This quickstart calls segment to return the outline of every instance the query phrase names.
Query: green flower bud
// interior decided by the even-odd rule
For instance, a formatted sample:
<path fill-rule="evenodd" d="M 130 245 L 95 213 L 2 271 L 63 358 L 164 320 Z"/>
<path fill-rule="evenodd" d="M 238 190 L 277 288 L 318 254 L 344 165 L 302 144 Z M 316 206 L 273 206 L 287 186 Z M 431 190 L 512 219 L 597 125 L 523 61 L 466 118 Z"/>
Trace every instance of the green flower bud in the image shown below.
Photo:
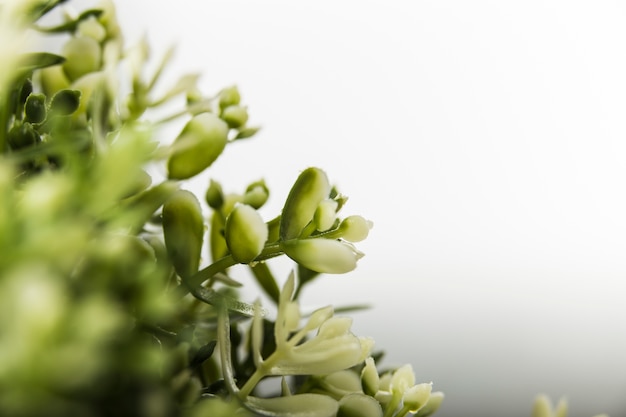
<path fill-rule="evenodd" d="M 354 215 L 343 219 L 339 226 L 338 234 L 342 238 L 350 242 L 359 242 L 367 238 L 369 231 L 372 227 L 373 223 L 365 219 L 362 216 Z"/>
<path fill-rule="evenodd" d="M 81 91 L 77 90 L 72 90 L 67 89 L 59 91 L 52 97 L 50 105 L 50 111 L 56 115 L 60 115 L 64 116 L 69 115 L 77 111 L 80 105 L 81 101 Z"/>
<path fill-rule="evenodd" d="M 264 246 L 268 236 L 268 230 L 267 226 L 255 209 L 250 206 L 243 204 L 238 204 L 228 216 L 226 220 L 224 233 L 227 245 L 231 254 L 236 261 L 240 263 L 248 263 L 254 260 L 261 252 Z"/>
<path fill-rule="evenodd" d="M 357 261 L 364 255 L 353 247 L 351 244 L 339 240 L 318 238 L 319 239 L 294 239 L 281 242 L 281 247 L 285 254 L 298 263 L 305 267 L 314 271 L 322 273 L 337 274 L 349 272 L 355 269 Z"/>
<path fill-rule="evenodd" d="M 415 384 L 415 377 L 413 369 L 410 364 L 406 364 L 395 371 L 392 376 L 390 383 L 390 388 L 392 392 L 396 394 L 403 395 L 405 391 Z"/>
<path fill-rule="evenodd" d="M 205 199 L 209 207 L 216 210 L 220 209 L 224 203 L 224 196 L 221 184 L 211 179 L 209 186 L 205 194 Z"/>
<path fill-rule="evenodd" d="M 62 66 L 64 72 L 70 81 L 75 80 L 89 73 L 97 71 L 101 68 L 102 60 L 102 53 L 100 45 L 96 40 L 90 37 L 82 36 L 77 37 L 72 37 L 64 46 L 61 53 L 66 59 Z"/>
<path fill-rule="evenodd" d="M 383 411 L 378 401 L 367 395 L 356 393 L 345 396 L 339 400 L 339 409 L 336 416 L 339 417 L 383 417 Z"/>
<path fill-rule="evenodd" d="M 362 370 L 361 375 L 361 382 L 362 388 L 364 393 L 368 395 L 373 396 L 378 392 L 380 384 L 380 377 L 373 358 L 369 356 L 365 361 L 365 365 Z"/>
<path fill-rule="evenodd" d="M 324 391 L 333 397 L 339 399 L 347 395 L 354 393 L 362 393 L 360 379 L 356 372 L 349 370 L 344 370 L 335 372 L 325 376 L 321 379 L 319 384 Z"/>
<path fill-rule="evenodd" d="M 441 392 L 435 392 L 431 393 L 427 403 L 415 414 L 415 417 L 426 417 L 430 416 L 436 412 L 439 408 L 444 398 L 444 394 Z"/>
<path fill-rule="evenodd" d="M 329 230 L 333 226 L 335 222 L 338 205 L 336 201 L 330 199 L 326 199 L 321 201 L 316 210 L 314 216 L 314 221 L 316 225 L 316 229 L 321 232 Z"/>
<path fill-rule="evenodd" d="M 229 106 L 238 105 L 240 102 L 241 97 L 237 87 L 235 85 L 230 87 L 226 88 L 221 91 L 219 97 L 219 104 L 220 110 L 222 110 Z"/>
<path fill-rule="evenodd" d="M 415 413 L 425 406 L 429 400 L 431 394 L 432 388 L 432 383 L 419 383 L 421 384 L 414 385 L 408 388 L 404 393 L 402 399 L 404 407 L 408 408 L 411 413 Z"/>
<path fill-rule="evenodd" d="M 168 253 L 179 276 L 186 278 L 198 271 L 203 240 L 204 224 L 200 205 L 194 194 L 185 190 L 178 190 L 164 203 L 162 211 L 164 237 Z"/>
<path fill-rule="evenodd" d="M 38 71 L 39 77 L 43 92 L 48 96 L 51 96 L 55 93 L 60 90 L 69 88 L 71 84 L 64 72 L 63 68 L 59 65 L 49 66 Z"/>
<path fill-rule="evenodd" d="M 265 182 L 261 180 L 252 184 L 248 186 L 245 193 L 243 197 L 243 203 L 251 206 L 256 209 L 258 209 L 264 205 L 267 201 L 269 196 L 269 190 L 265 184 Z"/>
<path fill-rule="evenodd" d="M 232 105 L 227 107 L 223 110 L 221 114 L 221 118 L 227 123 L 230 128 L 239 128 L 245 125 L 248 119 L 248 113 L 246 108 L 241 106 L 236 105 Z"/>
<path fill-rule="evenodd" d="M 228 137 L 228 127 L 226 123 L 213 114 L 209 113 L 203 113 L 193 117 L 186 125 L 172 146 L 172 153 L 168 161 L 168 174 L 170 179 L 186 179 L 198 174 L 208 167 L 217 159 L 224 149 L 227 143 Z"/>
<path fill-rule="evenodd" d="M 312 221 L 315 213 L 321 201 L 328 197 L 330 190 L 330 185 L 327 176 L 321 169 L 315 168 L 308 168 L 302 172 L 294 184 L 288 196 L 283 209 L 281 217 L 280 230 L 280 238 L 285 241 L 299 237 L 306 225 Z"/>
<path fill-rule="evenodd" d="M 33 123 L 39 123 L 46 119 L 46 97 L 44 94 L 40 94 L 32 93 L 27 97 L 24 110 L 27 121 Z"/>
<path fill-rule="evenodd" d="M 78 24 L 77 29 L 77 33 L 81 36 L 89 37 L 94 39 L 99 42 L 105 41 L 107 35 L 106 30 L 102 24 L 93 16 L 91 16 L 88 18 L 83 20 Z"/>

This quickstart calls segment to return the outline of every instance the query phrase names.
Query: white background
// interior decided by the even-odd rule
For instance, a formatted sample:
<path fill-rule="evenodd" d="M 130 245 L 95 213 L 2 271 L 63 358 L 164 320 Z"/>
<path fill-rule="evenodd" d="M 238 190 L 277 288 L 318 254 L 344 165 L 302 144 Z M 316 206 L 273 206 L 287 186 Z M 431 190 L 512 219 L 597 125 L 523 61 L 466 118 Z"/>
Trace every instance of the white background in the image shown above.
<path fill-rule="evenodd" d="M 320 166 L 350 199 L 344 214 L 362 214 L 375 222 L 371 236 L 358 247 L 368 254 L 348 276 L 324 276 L 303 295 L 304 306 L 371 302 L 374 309 L 355 315 L 355 332 L 373 337 L 387 353 L 382 365 L 413 364 L 419 381 L 431 381 L 447 395 L 439 416 L 527 417 L 535 394 L 544 392 L 556 399 L 567 395 L 573 417 L 609 412 L 615 417 L 625 413 L 626 365 L 626 256 L 626 122 L 626 3 L 615 0 L 526 0 L 246 1 L 240 0 L 163 2 L 137 0 L 116 2 L 130 44 L 146 30 L 156 57 L 171 43 L 179 44 L 171 75 L 198 71 L 204 74 L 201 84 L 207 94 L 236 83 L 251 114 L 250 123 L 264 127 L 256 138 L 231 145 L 207 175 L 237 193 L 249 183 L 263 177 L 274 193 L 263 213 L 269 219 L 278 213 L 293 180 L 307 166 Z"/>

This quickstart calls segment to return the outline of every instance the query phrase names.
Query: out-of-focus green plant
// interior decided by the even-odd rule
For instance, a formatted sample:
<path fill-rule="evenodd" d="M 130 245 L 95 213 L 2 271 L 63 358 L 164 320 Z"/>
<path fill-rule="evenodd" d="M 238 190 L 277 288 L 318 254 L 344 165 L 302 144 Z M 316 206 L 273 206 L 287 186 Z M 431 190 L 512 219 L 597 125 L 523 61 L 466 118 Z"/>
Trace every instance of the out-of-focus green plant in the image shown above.
<path fill-rule="evenodd" d="M 222 185 L 211 179 L 201 197 L 185 188 L 188 180 L 206 172 L 232 142 L 253 137 L 259 129 L 248 125 L 248 112 L 235 85 L 205 96 L 197 87 L 198 74 L 185 75 L 163 93 L 157 88 L 172 52 L 168 50 L 154 72 L 148 73 L 148 47 L 145 41 L 127 49 L 110 0 L 78 13 L 60 5 L 64 0 L 6 0 L 0 9 L 0 128 L 0 415 L 21 417 L 42 416 L 286 416 L 429 416 L 439 408 L 444 394 L 432 391 L 432 383 L 416 383 L 411 366 L 379 372 L 375 361 L 382 353 L 372 351 L 374 341 L 351 333 L 351 318 L 336 316 L 332 306 L 324 307 L 303 318 L 297 299 L 302 290 L 321 273 L 340 274 L 353 270 L 363 255 L 354 245 L 366 238 L 373 223 L 358 215 L 340 216 L 347 199 L 332 186 L 325 172 L 315 167 L 305 168 L 295 181 L 280 213 L 266 221 L 258 211 L 269 198 L 269 189 L 263 180 L 252 181 L 241 193 L 224 193 Z M 251 304 L 239 298 L 239 283 L 228 274 L 232 268 L 247 268 L 278 311 L 274 319 L 258 302 Z M 60 54 L 31 51 L 33 34 L 43 37 L 53 34 L 65 34 Z M 294 261 L 294 270 L 281 289 L 270 267 L 270 259 L 285 255 Z M 177 119 L 185 123 L 180 133 L 166 144 L 154 140 L 164 124 Z M 146 115 L 169 101 L 181 107 L 151 123 Z M 539 405 L 534 414 L 539 417 L 553 415 L 550 407 Z M 276 379 L 275 388 L 263 393 L 258 384 Z M 54 14 L 61 20 L 53 25 L 41 23 Z"/>

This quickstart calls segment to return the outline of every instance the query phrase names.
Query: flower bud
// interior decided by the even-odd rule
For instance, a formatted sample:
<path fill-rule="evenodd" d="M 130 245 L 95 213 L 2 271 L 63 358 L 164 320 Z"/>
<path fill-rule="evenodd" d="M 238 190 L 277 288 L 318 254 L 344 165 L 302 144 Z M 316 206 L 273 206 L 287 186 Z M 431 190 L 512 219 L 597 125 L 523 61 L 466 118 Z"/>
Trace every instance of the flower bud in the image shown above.
<path fill-rule="evenodd" d="M 70 88 L 70 82 L 65 74 L 62 67 L 59 65 L 49 66 L 38 71 L 41 85 L 43 91 L 47 96 L 51 96 L 59 90 Z"/>
<path fill-rule="evenodd" d="M 413 369 L 410 364 L 406 364 L 396 370 L 393 374 L 390 383 L 390 387 L 392 392 L 398 394 L 403 395 L 404 392 L 412 386 L 415 385 L 415 377 Z"/>
<path fill-rule="evenodd" d="M 90 37 L 82 36 L 70 38 L 63 48 L 61 55 L 65 57 L 66 61 L 62 65 L 65 74 L 71 82 L 89 73 L 97 71 L 101 68 L 102 60 L 102 53 L 100 45 L 96 40 Z"/>
<path fill-rule="evenodd" d="M 209 207 L 216 210 L 222 207 L 224 203 L 224 196 L 221 184 L 211 179 L 209 186 L 205 194 L 205 199 Z"/>
<path fill-rule="evenodd" d="M 361 258 L 364 254 L 357 250 L 350 244 L 338 240 L 318 238 L 319 239 L 294 239 L 281 242 L 281 247 L 285 254 L 298 263 L 307 268 L 317 272 L 324 273 L 337 274 L 349 272 L 355 269 L 357 260 Z"/>
<path fill-rule="evenodd" d="M 263 180 L 251 184 L 248 186 L 245 193 L 243 197 L 243 203 L 251 206 L 256 209 L 260 208 L 267 202 L 269 195 L 269 190 Z"/>
<path fill-rule="evenodd" d="M 204 224 L 200 205 L 194 194 L 185 190 L 177 190 L 165 203 L 162 208 L 164 237 L 168 253 L 171 259 L 177 274 L 183 278 L 189 277 L 198 271 L 203 240 Z"/>
<path fill-rule="evenodd" d="M 408 388 L 404 393 L 402 398 L 403 404 L 411 413 L 415 413 L 425 406 L 429 400 L 432 389 L 432 383 L 419 383 L 421 384 L 414 385 Z"/>
<path fill-rule="evenodd" d="M 326 174 L 321 170 L 317 168 L 308 168 L 302 172 L 294 184 L 288 196 L 283 209 L 281 217 L 280 230 L 280 239 L 285 240 L 297 238 L 308 223 L 312 221 L 316 210 L 322 200 L 328 197 L 330 190 L 330 185 Z"/>
<path fill-rule="evenodd" d="M 89 37 L 94 39 L 99 42 L 104 41 L 107 35 L 106 30 L 102 24 L 93 16 L 83 20 L 78 24 L 77 29 L 77 33 L 81 36 Z"/>
<path fill-rule="evenodd" d="M 186 179 L 198 174 L 211 165 L 220 155 L 226 146 L 228 138 L 228 125 L 212 113 L 202 113 L 193 117 L 186 125 L 172 146 L 172 153 L 168 161 L 168 174 L 170 179 Z"/>
<path fill-rule="evenodd" d="M 238 105 L 232 105 L 227 107 L 223 110 L 221 114 L 221 118 L 227 123 L 230 128 L 237 128 L 241 127 L 245 125 L 248 119 L 248 113 L 246 108 Z"/>
<path fill-rule="evenodd" d="M 232 86 L 222 90 L 219 96 L 219 106 L 221 110 L 222 110 L 229 106 L 238 105 L 240 102 L 240 94 L 236 86 Z"/>
<path fill-rule="evenodd" d="M 415 415 L 415 417 L 426 417 L 430 416 L 436 412 L 439 408 L 444 398 L 444 394 L 441 392 L 435 392 L 430 394 L 428 401 Z"/>
<path fill-rule="evenodd" d="M 361 375 L 361 382 L 362 388 L 364 393 L 368 395 L 373 396 L 378 392 L 380 384 L 380 377 L 373 358 L 369 356 L 365 361 L 365 365 L 362 370 Z"/>
<path fill-rule="evenodd" d="M 334 200 L 326 199 L 321 201 L 316 210 L 314 216 L 314 221 L 316 225 L 316 229 L 321 232 L 329 230 L 333 226 L 335 222 L 338 203 Z"/>
<path fill-rule="evenodd" d="M 358 215 L 354 215 L 343 219 L 339 226 L 339 236 L 344 239 L 350 242 L 359 242 L 367 238 L 369 231 L 372 227 L 373 223 Z"/>
<path fill-rule="evenodd" d="M 224 231 L 226 243 L 233 258 L 240 263 L 248 263 L 254 260 L 261 252 L 264 246 L 268 236 L 268 230 L 267 226 L 257 211 L 249 205 L 241 204 L 237 204 L 227 218 Z"/>
<path fill-rule="evenodd" d="M 46 98 L 44 94 L 31 93 L 27 98 L 25 104 L 24 110 L 27 121 L 31 123 L 41 123 L 46 117 Z"/>
<path fill-rule="evenodd" d="M 339 409 L 336 415 L 338 417 L 381 417 L 384 415 L 380 403 L 370 396 L 357 393 L 353 393 L 342 398 L 339 402 Z"/>

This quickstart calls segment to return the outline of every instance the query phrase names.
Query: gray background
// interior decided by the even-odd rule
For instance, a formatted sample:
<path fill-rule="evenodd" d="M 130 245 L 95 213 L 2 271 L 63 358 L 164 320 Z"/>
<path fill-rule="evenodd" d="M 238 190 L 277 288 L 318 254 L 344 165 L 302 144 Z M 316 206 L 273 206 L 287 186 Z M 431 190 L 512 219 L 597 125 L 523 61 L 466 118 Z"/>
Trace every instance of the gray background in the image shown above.
<path fill-rule="evenodd" d="M 626 3 L 619 1 L 542 0 L 300 1 L 194 1 L 162 2 L 136 0 L 117 3 L 129 46 L 145 31 L 157 58 L 171 42 L 179 45 L 170 76 L 190 71 L 203 73 L 202 88 L 209 93 L 236 83 L 251 111 L 250 123 L 264 126 L 257 138 L 230 146 L 209 173 L 194 183 L 201 191 L 211 176 L 236 193 L 262 176 L 274 193 L 263 214 L 268 219 L 277 214 L 293 180 L 306 166 L 321 166 L 350 199 L 344 214 L 362 214 L 375 222 L 371 236 L 358 247 L 368 254 L 348 276 L 325 276 L 303 296 L 305 307 L 368 302 L 375 308 L 355 315 L 355 332 L 374 337 L 387 355 L 382 365 L 413 364 L 419 381 L 431 381 L 448 396 L 438 416 L 529 416 L 533 398 L 542 391 L 553 397 L 568 396 L 572 417 L 607 412 L 616 417 L 626 410 L 625 274 L 626 270 L 625 126 L 626 102 Z M 275 267 L 285 276 L 290 266 L 284 262 Z"/>

